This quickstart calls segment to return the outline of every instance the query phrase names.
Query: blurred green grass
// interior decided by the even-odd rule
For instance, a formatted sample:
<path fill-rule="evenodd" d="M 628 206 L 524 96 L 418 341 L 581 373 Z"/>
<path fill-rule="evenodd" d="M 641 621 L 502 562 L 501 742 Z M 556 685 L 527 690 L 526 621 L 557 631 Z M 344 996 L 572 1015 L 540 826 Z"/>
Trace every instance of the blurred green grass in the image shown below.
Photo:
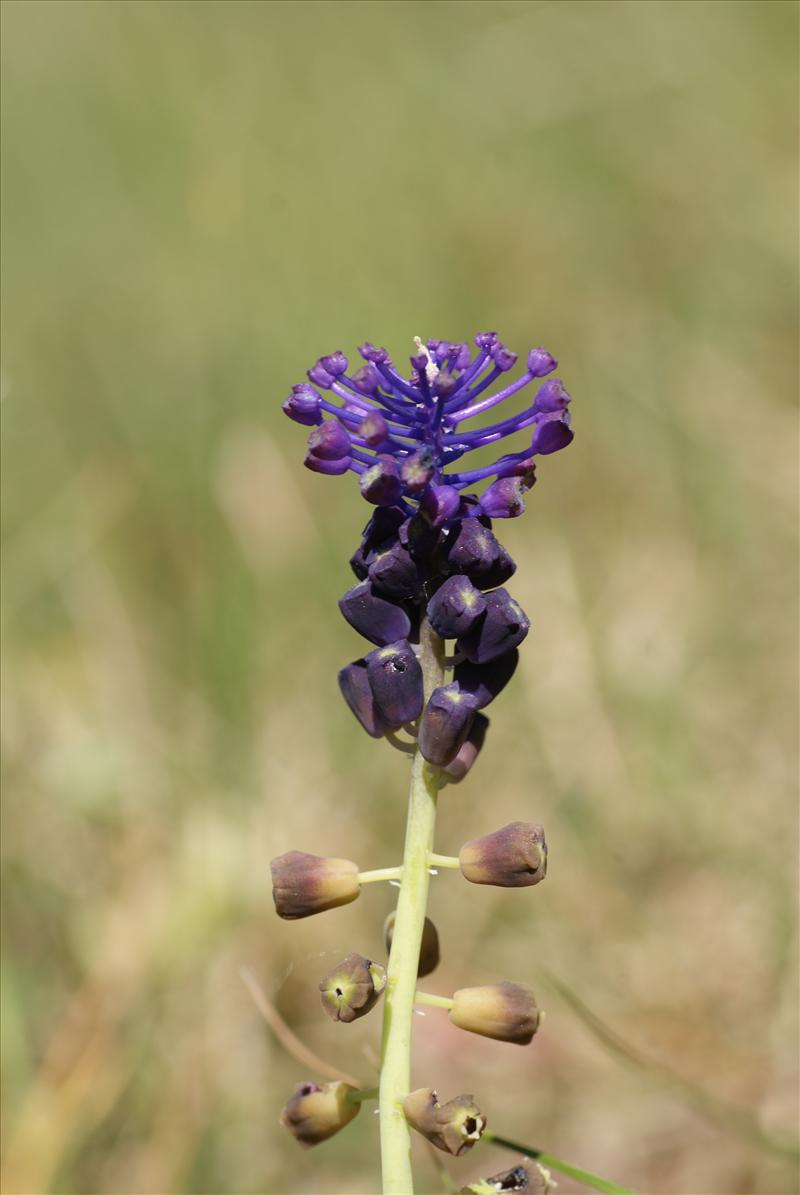
<path fill-rule="evenodd" d="M 535 621 L 516 683 L 499 704 L 479 769 L 442 801 L 439 850 L 523 815 L 545 822 L 552 873 L 528 901 L 436 881 L 432 907 L 445 951 L 435 990 L 507 975 L 534 983 L 546 965 L 632 1043 L 773 1131 L 790 1131 L 796 1119 L 796 418 L 796 7 L 783 3 L 422 3 L 6 2 L 3 6 L 3 980 L 3 1135 L 7 1193 L 375 1192 L 378 1136 L 369 1111 L 324 1149 L 301 1155 L 275 1123 L 299 1068 L 267 1034 L 238 975 L 248 965 L 298 1033 L 323 1056 L 370 1078 L 375 1021 L 342 1032 L 322 1021 L 314 991 L 326 957 L 340 950 L 377 951 L 390 891 L 301 925 L 275 924 L 267 862 L 289 847 L 346 855 L 374 867 L 396 859 L 404 820 L 405 763 L 360 734 L 336 693 L 335 672 L 359 647 L 335 609 L 365 510 L 353 486 L 302 470 L 303 433 L 280 416 L 279 401 L 318 354 L 372 338 L 402 360 L 414 334 L 458 339 L 495 326 L 512 347 L 550 346 L 574 398 L 575 446 L 543 466 L 525 518 L 502 529 L 520 568 L 513 590 Z M 798 1189 L 791 1164 L 718 1127 L 647 1074 L 622 1068 L 552 994 L 548 1023 L 532 1052 L 464 1040 L 432 1014 L 419 1022 L 415 1079 L 477 1094 L 494 1127 L 646 1192 L 780 1195 Z M 452 1164 L 463 1179 L 502 1166 L 489 1150 Z M 421 1189 L 438 1189 L 421 1154 Z"/>

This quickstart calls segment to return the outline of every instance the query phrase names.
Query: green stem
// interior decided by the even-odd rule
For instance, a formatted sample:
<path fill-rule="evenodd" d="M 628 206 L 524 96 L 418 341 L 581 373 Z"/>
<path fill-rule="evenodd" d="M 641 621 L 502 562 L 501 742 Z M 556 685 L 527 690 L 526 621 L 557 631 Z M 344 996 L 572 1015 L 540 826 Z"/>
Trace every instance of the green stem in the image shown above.
<path fill-rule="evenodd" d="M 452 1009 L 454 1002 L 452 998 L 418 991 L 415 994 L 415 1003 L 442 1008 L 448 1010 Z"/>
<path fill-rule="evenodd" d="M 582 1169 L 574 1166 L 546 1152 L 516 1142 L 486 1130 L 483 1135 L 483 1139 L 537 1161 L 543 1165 L 558 1171 L 572 1178 L 586 1186 L 605 1195 L 636 1195 L 630 1189 L 620 1186 Z"/>
<path fill-rule="evenodd" d="M 410 1154 L 410 1132 L 401 1106 L 410 1088 L 410 1047 L 417 972 L 429 887 L 429 858 L 433 845 L 439 774 L 417 751 L 413 759 L 402 875 L 389 961 L 384 1006 L 380 1085 L 380 1136 L 384 1195 L 414 1195 Z M 443 682 L 443 643 L 424 620 L 420 634 L 420 661 L 423 671 L 425 699 Z"/>
<path fill-rule="evenodd" d="M 379 1093 L 378 1088 L 371 1088 L 352 1091 L 347 1094 L 347 1102 L 357 1104 L 369 1100 L 378 1098 Z"/>
<path fill-rule="evenodd" d="M 429 856 L 429 865 L 435 868 L 456 869 L 460 868 L 460 861 L 458 857 L 437 854 L 432 852 Z"/>
<path fill-rule="evenodd" d="M 362 885 L 375 882 L 397 880 L 401 878 L 402 874 L 402 866 L 396 866 L 387 868 L 377 869 L 360 872 L 358 876 L 359 883 Z"/>

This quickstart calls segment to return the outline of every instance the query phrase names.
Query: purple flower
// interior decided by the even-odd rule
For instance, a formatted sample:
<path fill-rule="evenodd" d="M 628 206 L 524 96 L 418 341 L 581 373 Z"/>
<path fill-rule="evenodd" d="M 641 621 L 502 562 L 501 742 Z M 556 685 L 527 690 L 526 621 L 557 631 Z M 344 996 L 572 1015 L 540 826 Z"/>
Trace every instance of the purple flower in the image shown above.
<path fill-rule="evenodd" d="M 343 617 L 376 648 L 341 670 L 338 683 L 348 705 L 367 733 L 377 738 L 406 727 L 417 739 L 424 758 L 456 782 L 468 773 L 483 743 L 489 720 L 481 713 L 509 682 L 518 664 L 518 647 L 529 631 L 529 619 L 502 586 L 515 574 L 516 564 L 492 532 L 492 520 L 521 516 L 525 509 L 524 497 L 536 481 L 536 458 L 554 453 L 571 443 L 570 394 L 554 374 L 558 361 L 541 346 L 524 353 L 522 373 L 511 377 L 521 362 L 493 331 L 476 334 L 473 351 L 465 342 L 416 338 L 407 375 L 394 365 L 386 349 L 364 342 L 358 350 L 364 364 L 353 371 L 341 350 L 320 357 L 308 371 L 309 382 L 296 385 L 282 407 L 289 418 L 310 428 L 305 466 L 322 474 L 356 473 L 363 498 L 375 508 L 349 563 L 358 581 L 339 601 Z M 418 644 L 424 618 L 440 639 L 455 641 L 452 681 L 439 686 L 425 703 Z M 482 417 L 492 408 L 516 399 L 535 380 L 539 389 L 514 412 L 487 424 Z M 464 467 L 469 453 L 497 445 L 494 463 Z M 521 444 L 503 453 L 501 443 L 520 432 L 527 433 Z"/>
<path fill-rule="evenodd" d="M 507 477 L 515 460 L 524 461 L 526 474 L 532 470 L 532 456 L 550 454 L 568 445 L 574 436 L 568 426 L 569 395 L 559 380 L 549 377 L 526 407 L 488 426 L 471 427 L 472 420 L 518 395 L 534 380 L 549 375 L 556 367 L 555 357 L 541 347 L 528 351 L 522 375 L 503 385 L 499 380 L 517 366 L 519 356 L 503 344 L 494 331 L 476 335 L 474 355 L 465 344 L 433 339 L 424 344 L 417 338 L 417 350 L 410 358 L 411 371 L 406 377 L 394 366 L 386 350 L 365 342 L 358 350 L 365 364 L 349 375 L 348 359 L 340 350 L 321 356 L 308 371 L 309 379 L 326 397 L 307 384 L 295 387 L 283 410 L 295 421 L 324 429 L 322 442 L 310 451 L 305 463 L 314 471 L 331 474 L 353 471 L 360 476 L 362 496 L 374 505 L 397 506 L 408 514 L 421 509 L 435 525 L 442 526 L 457 515 L 455 502 L 448 492 L 459 493 L 469 486 Z M 531 447 L 519 454 L 502 455 L 493 463 L 470 469 L 452 467 L 475 450 L 494 445 L 527 428 L 533 428 Z M 498 518 L 521 513 L 520 502 L 513 502 Z M 322 451 L 329 439 L 339 448 L 336 452 Z M 336 441 L 330 428 L 338 428 L 346 438 Z M 510 495 L 512 486 L 499 492 Z"/>

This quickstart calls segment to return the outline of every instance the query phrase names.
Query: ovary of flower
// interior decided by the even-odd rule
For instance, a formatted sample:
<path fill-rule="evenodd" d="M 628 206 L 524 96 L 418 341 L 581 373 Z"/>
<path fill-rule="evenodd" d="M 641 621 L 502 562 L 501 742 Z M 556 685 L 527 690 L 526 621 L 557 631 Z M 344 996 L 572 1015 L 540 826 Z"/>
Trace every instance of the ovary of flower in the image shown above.
<path fill-rule="evenodd" d="M 425 369 L 426 376 L 429 383 L 433 383 L 439 374 L 439 369 L 433 360 L 429 349 L 422 341 L 419 336 L 414 336 L 413 340 L 419 354 L 424 355 L 427 361 Z"/>

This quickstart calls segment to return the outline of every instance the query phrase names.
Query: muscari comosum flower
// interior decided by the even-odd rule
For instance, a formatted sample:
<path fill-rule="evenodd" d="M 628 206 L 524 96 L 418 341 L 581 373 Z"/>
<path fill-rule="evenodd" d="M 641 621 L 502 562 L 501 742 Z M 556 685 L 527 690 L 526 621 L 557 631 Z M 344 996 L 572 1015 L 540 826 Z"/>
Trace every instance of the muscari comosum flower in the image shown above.
<path fill-rule="evenodd" d="M 366 343 L 359 350 L 363 363 L 353 370 L 340 350 L 320 358 L 282 406 L 288 417 L 309 429 L 305 465 L 315 473 L 332 476 L 355 473 L 362 496 L 374 509 L 349 563 L 357 581 L 340 599 L 341 614 L 371 646 L 338 673 L 342 696 L 367 734 L 414 753 L 418 793 L 461 781 L 474 766 L 490 723 L 483 711 L 511 680 L 531 621 L 505 587 L 517 567 L 494 533 L 493 520 L 519 517 L 536 479 L 537 460 L 570 444 L 569 393 L 553 375 L 558 363 L 544 348 L 531 349 L 520 376 L 509 380 L 518 358 L 492 332 L 475 336 L 475 353 L 465 343 L 417 339 L 408 378 L 396 369 L 385 350 Z M 424 895 L 402 919 L 402 891 L 397 913 L 386 920 L 389 969 L 350 953 L 319 984 L 323 1005 L 333 1020 L 352 1021 L 367 1012 L 384 992 L 384 1049 L 381 1072 L 381 1130 L 395 1143 L 383 1175 L 389 1191 L 411 1190 L 407 1148 L 397 1136 L 399 1123 L 413 1126 L 439 1148 L 456 1155 L 472 1147 L 484 1131 L 485 1119 L 469 1095 L 441 1104 L 431 1087 L 408 1094 L 407 1055 L 416 976 L 432 971 L 439 959 L 438 934 L 425 912 Z M 537 884 L 545 875 L 546 849 L 540 826 L 521 822 L 466 844 L 457 860 L 411 846 L 411 813 L 403 867 L 362 872 L 350 861 L 290 852 L 273 863 L 275 903 L 282 918 L 301 918 L 354 900 L 363 882 L 399 876 L 406 892 L 423 890 L 419 880 L 436 861 L 459 868 L 472 883 L 519 887 Z M 484 1036 L 526 1045 L 541 1021 L 530 987 L 504 983 L 457 989 L 452 998 L 428 997 L 426 1002 L 448 1006 L 453 1024 Z M 359 1100 L 369 1096 L 336 1084 L 320 1089 L 309 1083 L 299 1088 L 284 1112 L 284 1122 L 305 1145 L 321 1141 L 353 1117 Z M 483 1181 L 491 1189 L 528 1190 L 531 1175 L 519 1168 Z M 500 419 L 486 414 L 536 384 L 526 405 Z M 494 461 L 471 466 L 471 453 L 494 449 Z M 506 439 L 522 433 L 514 451 L 501 451 Z M 433 842 L 432 808 L 427 804 L 429 843 Z M 402 1008 L 397 1004 L 401 978 L 405 981 Z M 402 961 L 392 973 L 399 940 Z M 412 742 L 397 738 L 404 729 Z"/>
<path fill-rule="evenodd" d="M 365 343 L 358 349 L 364 363 L 352 372 L 341 350 L 320 358 L 308 372 L 309 382 L 295 386 L 282 408 L 289 418 L 310 428 L 305 464 L 315 472 L 330 475 L 356 473 L 363 497 L 376 509 L 350 562 L 359 582 L 340 599 L 340 610 L 354 629 L 376 647 L 339 672 L 342 695 L 365 730 L 374 738 L 393 733 L 418 718 L 423 708 L 422 680 L 413 652 L 424 615 L 442 638 L 456 641 L 454 679 L 428 702 L 419 739 L 426 759 L 452 780 L 462 779 L 474 762 L 489 722 L 475 715 L 504 687 L 516 667 L 516 649 L 529 631 L 529 619 L 503 586 L 517 567 L 492 532 L 492 519 L 519 517 L 536 476 L 536 460 L 570 444 L 569 393 L 553 375 L 558 362 L 542 347 L 530 350 L 521 377 L 505 380 L 518 361 L 493 332 L 475 337 L 475 354 L 463 343 L 417 339 L 409 377 L 401 376 L 384 349 Z M 531 437 L 522 448 L 498 456 L 492 463 L 467 468 L 470 453 L 502 442 L 521 431 Z M 532 398 L 517 412 L 483 426 L 473 426 L 483 414 L 521 394 L 536 382 Z M 468 491 L 484 483 L 480 495 Z"/>

